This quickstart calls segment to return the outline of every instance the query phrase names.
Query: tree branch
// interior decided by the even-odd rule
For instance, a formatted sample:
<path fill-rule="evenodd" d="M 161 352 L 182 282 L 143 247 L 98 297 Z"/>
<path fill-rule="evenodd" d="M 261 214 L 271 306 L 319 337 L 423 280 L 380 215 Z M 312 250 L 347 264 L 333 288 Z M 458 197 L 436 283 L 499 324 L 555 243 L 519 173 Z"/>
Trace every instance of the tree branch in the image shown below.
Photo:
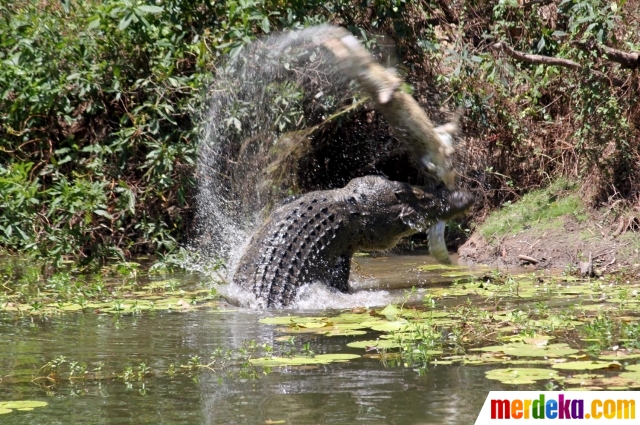
<path fill-rule="evenodd" d="M 554 66 L 559 66 L 574 69 L 580 69 L 583 67 L 576 62 L 566 59 L 558 58 L 547 56 L 532 54 L 527 54 L 515 50 L 510 46 L 501 42 L 499 42 L 492 45 L 493 49 L 506 52 L 510 56 L 522 62 L 537 64 L 544 64 Z"/>
<path fill-rule="evenodd" d="M 609 76 L 597 70 L 589 69 L 571 60 L 541 55 L 532 54 L 528 54 L 514 50 L 512 47 L 502 42 L 498 42 L 491 46 L 494 50 L 503 51 L 513 58 L 522 62 L 537 64 L 543 64 L 553 66 L 558 66 L 583 71 L 581 70 L 586 70 L 599 79 L 606 81 L 615 86 L 624 86 L 624 81 L 613 76 Z"/>
<path fill-rule="evenodd" d="M 612 48 L 602 44 L 598 44 L 594 41 L 586 42 L 580 42 L 576 41 L 571 43 L 573 45 L 585 51 L 591 51 L 595 49 L 599 54 L 605 56 L 610 61 L 621 64 L 623 68 L 632 69 L 640 68 L 640 52 L 627 52 L 617 49 Z"/>

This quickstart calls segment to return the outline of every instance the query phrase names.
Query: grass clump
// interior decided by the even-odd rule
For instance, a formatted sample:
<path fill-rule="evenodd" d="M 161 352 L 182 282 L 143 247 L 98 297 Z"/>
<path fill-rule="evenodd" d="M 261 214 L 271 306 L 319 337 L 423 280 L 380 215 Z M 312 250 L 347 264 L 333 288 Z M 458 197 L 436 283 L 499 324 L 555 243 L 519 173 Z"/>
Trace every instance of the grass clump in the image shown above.
<path fill-rule="evenodd" d="M 516 203 L 505 203 L 502 209 L 493 212 L 479 228 L 480 233 L 490 242 L 501 238 L 510 233 L 517 233 L 523 230 L 531 228 L 545 229 L 557 222 L 556 218 L 572 214 L 579 221 L 586 221 L 586 210 L 578 192 L 578 186 L 575 182 L 560 178 L 546 188 L 533 191 L 525 195 Z"/>

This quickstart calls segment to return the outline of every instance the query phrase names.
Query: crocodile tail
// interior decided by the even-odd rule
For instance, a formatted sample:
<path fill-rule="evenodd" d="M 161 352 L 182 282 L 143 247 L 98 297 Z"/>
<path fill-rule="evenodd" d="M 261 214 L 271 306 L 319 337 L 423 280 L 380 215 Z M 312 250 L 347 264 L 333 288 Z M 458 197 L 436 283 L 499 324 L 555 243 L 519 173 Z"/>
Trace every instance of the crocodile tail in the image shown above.
<path fill-rule="evenodd" d="M 429 228 L 427 234 L 430 255 L 437 259 L 441 263 L 450 265 L 451 261 L 444 239 L 445 221 L 438 221 Z"/>

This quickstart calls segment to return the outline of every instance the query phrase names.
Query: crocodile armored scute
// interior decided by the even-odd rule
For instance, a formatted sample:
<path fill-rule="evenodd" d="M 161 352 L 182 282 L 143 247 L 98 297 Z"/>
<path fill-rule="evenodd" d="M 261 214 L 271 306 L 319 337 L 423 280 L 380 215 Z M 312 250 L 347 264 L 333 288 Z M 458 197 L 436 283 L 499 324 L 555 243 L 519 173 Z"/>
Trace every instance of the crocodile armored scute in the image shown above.
<path fill-rule="evenodd" d="M 233 280 L 237 284 L 251 291 L 264 307 L 284 307 L 294 302 L 299 286 L 314 282 L 321 282 L 342 292 L 349 292 L 348 281 L 353 252 L 383 250 L 394 247 L 401 238 L 424 230 L 437 221 L 453 217 L 466 211 L 473 202 L 472 196 L 465 192 L 453 192 L 444 187 L 428 190 L 422 187 L 392 181 L 380 176 L 366 176 L 353 179 L 345 188 L 312 192 L 286 200 L 272 212 L 260 229 L 253 236 L 236 269 Z"/>

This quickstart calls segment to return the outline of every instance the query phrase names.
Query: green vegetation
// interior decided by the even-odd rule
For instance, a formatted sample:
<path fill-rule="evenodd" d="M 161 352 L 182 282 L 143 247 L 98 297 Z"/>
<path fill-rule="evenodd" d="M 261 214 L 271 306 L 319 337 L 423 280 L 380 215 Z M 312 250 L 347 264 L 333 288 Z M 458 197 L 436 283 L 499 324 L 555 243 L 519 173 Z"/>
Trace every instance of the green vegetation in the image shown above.
<path fill-rule="evenodd" d="M 578 192 L 578 184 L 563 179 L 559 179 L 547 187 L 530 192 L 525 195 L 518 201 L 514 203 L 508 202 L 499 210 L 492 212 L 479 228 L 479 232 L 489 241 L 496 241 L 508 234 L 515 234 L 522 230 L 531 228 L 543 230 L 552 226 L 561 225 L 562 221 L 556 220 L 566 215 L 572 215 L 579 221 L 586 220 L 585 206 Z"/>
<path fill-rule="evenodd" d="M 345 344 L 357 353 L 364 351 L 363 357 L 378 359 L 388 365 L 412 368 L 422 375 L 431 368 L 447 364 L 484 365 L 491 364 L 498 367 L 486 372 L 486 377 L 506 384 L 521 385 L 544 381 L 551 387 L 594 389 L 599 387 L 637 388 L 640 384 L 636 366 L 628 365 L 639 357 L 637 318 L 632 318 L 640 304 L 637 296 L 629 293 L 637 288 L 638 284 L 621 287 L 612 282 L 574 278 L 570 276 L 547 276 L 543 274 L 509 275 L 494 272 L 484 274 L 469 281 L 455 283 L 449 288 L 433 288 L 428 294 L 422 307 L 389 306 L 377 310 L 357 309 L 336 315 L 316 316 L 278 316 L 261 319 L 260 323 L 278 326 L 277 330 L 287 335 L 282 337 L 283 342 L 292 334 L 298 338 L 351 336 L 354 340 Z M 264 365 L 271 367 L 320 363 L 315 358 L 309 357 L 291 359 L 275 358 L 271 362 L 268 356 L 252 362 L 257 366 Z M 601 370 L 625 371 L 616 375 L 583 375 L 577 380 L 570 371 Z M 415 295 L 411 290 L 407 297 Z M 446 306 L 438 306 L 446 300 Z"/>
<path fill-rule="evenodd" d="M 347 27 L 375 50 L 379 34 L 394 41 L 402 71 L 413 85 L 415 97 L 422 98 L 435 91 L 438 97 L 427 96 L 432 111 L 437 111 L 439 99 L 467 107 L 466 137 L 470 160 L 460 166 L 486 194 L 487 206 L 496 206 L 563 174 L 588 181 L 591 200 L 631 199 L 638 194 L 638 121 L 640 113 L 632 63 L 622 63 L 615 55 L 603 53 L 612 48 L 633 53 L 640 48 L 638 0 L 613 3 L 600 0 L 566 0 L 559 2 L 533 2 L 525 8 L 514 1 L 501 1 L 488 8 L 484 3 L 457 3 L 447 6 L 438 1 L 406 0 L 363 2 L 356 0 L 311 1 L 229 0 L 212 2 L 119 0 L 74 2 L 18 1 L 0 4 L 0 245 L 4 250 L 32 253 L 50 260 L 124 258 L 132 254 L 172 251 L 178 242 L 189 237 L 194 211 L 194 166 L 208 84 L 215 79 L 217 65 L 225 55 L 237 56 L 246 42 L 271 32 L 329 22 Z M 349 139 L 369 137 L 360 124 L 368 111 L 361 108 L 337 123 Z M 564 60 L 559 66 L 520 60 L 512 51 Z M 300 92 L 284 84 L 279 103 L 295 105 Z M 396 148 L 375 146 L 370 149 L 384 155 Z"/>
<path fill-rule="evenodd" d="M 69 312 L 93 312 L 99 314 L 123 315 L 128 314 L 139 315 L 146 311 L 167 311 L 184 312 L 202 308 L 216 308 L 218 304 L 216 291 L 211 286 L 211 278 L 195 280 L 196 275 L 182 274 L 168 276 L 159 272 L 163 269 L 159 266 L 150 269 L 134 262 L 120 262 L 96 271 L 90 274 L 74 268 L 58 269 L 54 272 L 44 270 L 37 265 L 26 265 L 12 258 L 3 258 L 0 264 L 0 278 L 3 282 L 0 294 L 0 311 L 19 316 L 49 316 Z M 193 283 L 185 285 L 183 280 L 193 279 Z"/>
<path fill-rule="evenodd" d="M 37 408 L 47 406 L 48 404 L 47 402 L 26 400 L 22 400 L 18 401 L 12 401 L 0 402 L 0 414 L 5 414 L 10 413 L 14 410 L 21 411 L 31 411 Z"/>
<path fill-rule="evenodd" d="M 386 367 L 405 367 L 422 374 L 442 365 L 493 365 L 485 377 L 510 385 L 541 383 L 549 387 L 570 389 L 637 388 L 639 383 L 638 367 L 633 365 L 640 357 L 638 311 L 640 300 L 637 293 L 640 283 L 623 281 L 619 275 L 595 280 L 539 273 L 507 274 L 498 271 L 483 270 L 471 273 L 448 285 L 431 287 L 425 297 L 416 289 L 408 290 L 400 304 L 378 309 L 359 308 L 338 312 L 318 312 L 314 315 L 290 315 L 246 316 L 252 326 L 275 327 L 267 332 L 269 343 L 249 341 L 233 349 L 218 345 L 210 355 L 181 353 L 178 358 L 128 358 L 126 354 L 116 362 L 92 361 L 94 351 L 78 360 L 59 354 L 47 355 L 45 364 L 26 361 L 8 375 L 11 383 L 32 382 L 49 392 L 59 391 L 63 384 L 73 387 L 107 380 L 121 382 L 129 388 L 136 387 L 142 394 L 154 378 L 179 375 L 196 379 L 202 373 L 212 374 L 221 379 L 257 379 L 265 374 L 299 368 L 334 367 L 339 363 L 380 361 Z M 51 316 L 84 312 L 102 316 L 100 323 L 111 323 L 117 328 L 126 315 L 143 317 L 157 311 L 176 313 L 202 308 L 223 318 L 226 311 L 218 309 L 208 282 L 183 274 L 149 274 L 138 263 L 122 263 L 101 269 L 99 274 L 85 275 L 72 271 L 43 275 L 40 269 L 4 265 L 2 280 L 9 290 L 0 299 L 0 308 L 16 324 L 55 320 Z M 316 352 L 337 345 L 344 347 L 336 352 Z M 446 273 L 450 270 L 439 267 L 431 273 Z M 607 370 L 607 376 L 593 373 Z M 576 375 L 575 371 L 590 371 Z"/>

